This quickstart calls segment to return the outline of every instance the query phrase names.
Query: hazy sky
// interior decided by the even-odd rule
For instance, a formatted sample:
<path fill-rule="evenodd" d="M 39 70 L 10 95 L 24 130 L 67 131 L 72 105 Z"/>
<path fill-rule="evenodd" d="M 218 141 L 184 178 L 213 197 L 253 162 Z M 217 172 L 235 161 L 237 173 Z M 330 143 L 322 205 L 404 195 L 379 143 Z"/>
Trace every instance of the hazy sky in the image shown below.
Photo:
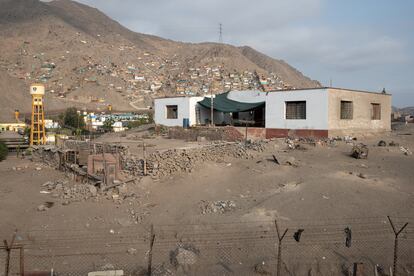
<path fill-rule="evenodd" d="M 190 42 L 219 41 L 219 23 L 223 23 L 223 42 L 235 45 L 248 45 L 272 57 L 285 60 L 308 76 L 328 86 L 331 78 L 334 86 L 340 87 L 378 91 L 385 87 L 387 91 L 393 94 L 393 104 L 400 107 L 414 105 L 414 0 L 400 0 L 396 1 L 384 0 L 255 0 L 154 0 L 150 1 L 138 0 L 77 0 L 97 8 L 133 31 L 151 34 L 175 40 Z"/>

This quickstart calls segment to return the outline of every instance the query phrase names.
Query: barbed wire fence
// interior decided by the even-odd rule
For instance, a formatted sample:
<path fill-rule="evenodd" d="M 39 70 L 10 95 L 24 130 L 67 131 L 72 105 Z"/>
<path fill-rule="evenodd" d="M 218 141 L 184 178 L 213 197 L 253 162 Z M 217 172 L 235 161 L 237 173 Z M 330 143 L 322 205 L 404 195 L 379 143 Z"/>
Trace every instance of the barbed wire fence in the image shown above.
<path fill-rule="evenodd" d="M 0 275 L 42 275 L 86 275 L 94 271 L 114 271 L 115 275 L 309 275 L 362 275 L 391 276 L 412 275 L 414 271 L 414 229 L 411 218 L 401 217 L 376 217 L 330 220 L 307 220 L 296 222 L 281 219 L 269 221 L 178 225 L 137 225 L 128 227 L 73 229 L 33 229 L 25 233 L 16 232 L 10 242 L 3 240 L 4 246 L 0 246 Z"/>

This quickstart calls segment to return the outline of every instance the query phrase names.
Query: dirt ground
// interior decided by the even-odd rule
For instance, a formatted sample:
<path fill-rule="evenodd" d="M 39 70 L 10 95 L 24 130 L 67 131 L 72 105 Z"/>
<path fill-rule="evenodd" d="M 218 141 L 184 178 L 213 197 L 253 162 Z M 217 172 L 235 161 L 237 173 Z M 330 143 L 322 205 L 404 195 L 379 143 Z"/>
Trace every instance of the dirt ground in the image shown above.
<path fill-rule="evenodd" d="M 398 125 L 396 130 L 389 133 L 358 138 L 358 142 L 362 142 L 369 146 L 369 159 L 355 159 L 349 156 L 353 145 L 340 140 L 333 145 L 303 145 L 307 150 L 289 150 L 284 139 L 277 139 L 266 144 L 266 151 L 254 152 L 251 159 L 226 158 L 220 162 L 203 162 L 192 173 L 182 172 L 160 180 L 145 176 L 127 189 L 135 195 L 116 203 L 110 195 L 80 200 L 66 205 L 50 194 L 41 193 L 43 183 L 66 178 L 64 174 L 43 164 L 10 156 L 0 164 L 0 238 L 9 239 L 15 229 L 23 235 L 27 233 L 59 230 L 59 237 L 72 236 L 77 231 L 91 235 L 99 229 L 119 229 L 126 227 L 154 224 L 176 229 L 188 225 L 198 225 L 246 223 L 253 223 L 278 219 L 281 224 L 310 224 L 322 221 L 345 221 L 353 220 L 368 221 L 372 218 L 388 216 L 414 219 L 414 155 L 404 155 L 400 146 L 414 150 L 414 125 Z M 116 134 L 100 138 L 107 142 L 120 142 L 136 148 L 135 153 L 140 154 L 139 144 L 144 141 L 158 150 L 173 148 L 203 146 L 195 142 L 191 143 L 159 137 L 154 139 L 127 139 L 132 133 L 126 135 Z M 203 202 L 221 201 L 233 201 L 235 206 L 232 210 L 222 213 L 202 213 Z M 38 206 L 46 202 L 52 202 L 53 206 L 46 211 L 38 211 Z M 381 139 L 388 143 L 385 147 L 376 146 Z M 272 154 L 278 159 L 280 166 L 274 162 Z M 398 146 L 387 146 L 393 140 Z M 293 165 L 286 165 L 289 160 Z"/>

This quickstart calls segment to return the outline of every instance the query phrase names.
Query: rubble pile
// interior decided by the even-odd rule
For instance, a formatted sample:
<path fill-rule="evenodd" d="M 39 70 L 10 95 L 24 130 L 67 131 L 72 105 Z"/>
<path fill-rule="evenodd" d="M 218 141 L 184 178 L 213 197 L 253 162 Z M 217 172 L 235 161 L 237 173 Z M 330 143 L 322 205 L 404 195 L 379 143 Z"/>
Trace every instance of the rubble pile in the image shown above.
<path fill-rule="evenodd" d="M 228 200 L 224 200 L 214 201 L 214 202 L 202 200 L 199 205 L 201 210 L 202 215 L 203 214 L 208 214 L 217 213 L 221 214 L 232 211 L 236 208 L 236 205 L 234 201 Z"/>
<path fill-rule="evenodd" d="M 251 142 L 249 143 L 214 143 L 200 148 L 188 149 L 179 149 L 169 150 L 162 152 L 156 152 L 151 154 L 146 160 L 147 173 L 151 176 L 159 178 L 179 172 L 190 172 L 194 169 L 196 165 L 205 161 L 219 161 L 226 157 L 231 157 L 245 159 L 253 158 L 249 150 L 256 151 L 263 151 L 265 142 Z M 136 176 L 143 176 L 143 171 L 144 161 L 132 155 L 121 155 L 124 170 Z"/>
<path fill-rule="evenodd" d="M 358 144 L 353 146 L 352 150 L 351 151 L 351 156 L 355 158 L 356 159 L 367 159 L 368 157 L 368 147 L 364 144 L 360 143 Z"/>
<path fill-rule="evenodd" d="M 87 200 L 87 199 L 95 197 L 98 195 L 98 190 L 95 186 L 86 184 L 81 184 L 69 185 L 69 181 L 65 180 L 59 180 L 55 181 L 49 181 L 45 183 L 41 186 L 44 190 L 40 193 L 51 193 L 53 197 L 62 199 L 67 204 L 73 201 Z"/>

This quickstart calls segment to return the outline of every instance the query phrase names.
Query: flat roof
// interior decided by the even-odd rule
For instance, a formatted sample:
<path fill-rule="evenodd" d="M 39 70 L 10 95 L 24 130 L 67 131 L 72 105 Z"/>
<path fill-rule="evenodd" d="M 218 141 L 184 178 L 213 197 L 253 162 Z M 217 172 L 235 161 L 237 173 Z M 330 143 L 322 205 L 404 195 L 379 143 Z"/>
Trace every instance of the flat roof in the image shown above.
<path fill-rule="evenodd" d="M 259 91 L 257 92 L 266 93 L 288 92 L 291 92 L 307 90 L 315 90 L 330 89 L 334 89 L 344 91 L 356 92 L 361 93 L 366 93 L 382 95 L 386 95 L 391 96 L 391 94 L 387 93 L 378 92 L 363 90 L 350 89 L 337 87 L 315 87 L 311 88 L 306 88 L 286 89 L 277 90 L 265 91 Z M 155 99 L 178 98 L 182 98 L 203 97 L 207 97 L 211 95 L 209 94 L 210 95 L 198 96 L 183 95 L 169 96 L 153 98 Z M 223 94 L 229 92 L 222 92 L 224 93 L 219 93 L 213 95 L 218 95 Z M 230 92 L 237 91 L 239 90 L 231 90 L 233 91 L 228 91 Z M 255 91 L 257 90 L 251 90 L 251 91 Z M 246 90 L 246 91 L 250 91 L 250 90 Z M 242 92 L 244 91 L 239 91 Z"/>
<path fill-rule="evenodd" d="M 278 92 L 284 92 L 291 91 L 289 92 L 304 90 L 313 90 L 330 89 L 334 89 L 338 90 L 356 92 L 363 93 L 367 93 L 385 95 L 392 95 L 388 93 L 377 92 L 364 90 L 361 90 L 351 89 L 336 87 L 315 87 L 311 88 L 302 88 L 290 89 L 274 90 L 268 91 L 265 93 Z"/>

